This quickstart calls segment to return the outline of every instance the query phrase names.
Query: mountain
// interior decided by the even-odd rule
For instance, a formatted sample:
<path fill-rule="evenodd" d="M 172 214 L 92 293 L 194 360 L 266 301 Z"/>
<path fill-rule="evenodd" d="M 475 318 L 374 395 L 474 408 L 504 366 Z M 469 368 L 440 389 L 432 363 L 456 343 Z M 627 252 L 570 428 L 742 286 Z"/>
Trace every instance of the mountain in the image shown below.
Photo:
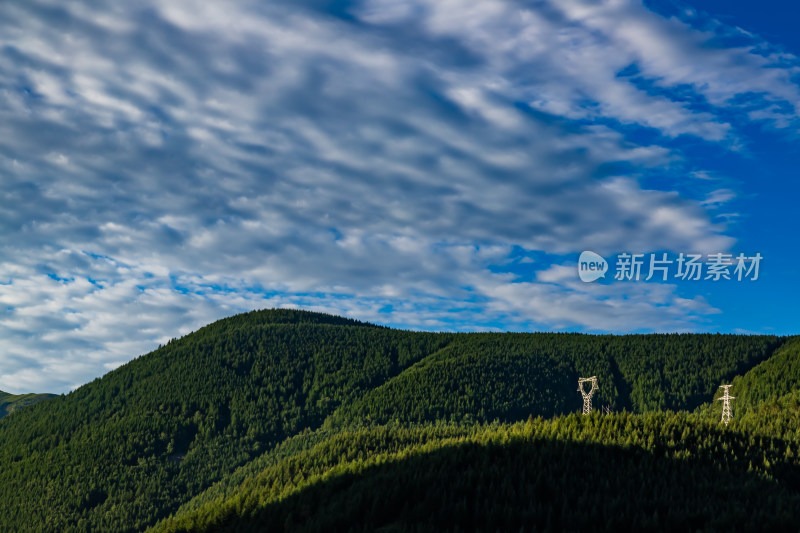
<path fill-rule="evenodd" d="M 577 334 L 516 334 L 480 333 L 458 335 L 445 347 L 338 410 L 331 419 L 335 422 L 350 423 L 353 419 L 384 422 L 397 419 L 412 422 L 444 420 L 519 420 L 531 415 L 551 416 L 574 411 L 581 401 L 576 387 L 579 376 L 597 376 L 599 387 L 594 400 L 596 405 L 607 405 L 614 411 L 626 410 L 641 412 L 669 409 L 694 409 L 713 396 L 719 384 L 767 359 L 785 341 L 776 337 L 699 334 L 600 336 Z"/>
<path fill-rule="evenodd" d="M 53 394 L 28 394 L 14 395 L 1 391 L 0 392 L 0 419 L 17 410 L 57 396 Z"/>
<path fill-rule="evenodd" d="M 800 391 L 800 383 L 797 378 L 800 374 L 800 338 L 794 337 L 781 347 L 768 359 L 755 366 L 742 375 L 735 377 L 732 381 L 732 390 L 736 391 L 737 403 L 737 409 L 742 413 L 758 410 L 766 404 L 781 397 Z"/>
<path fill-rule="evenodd" d="M 234 531 L 238 532 L 283 531 L 301 532 L 374 531 L 564 531 L 593 530 L 624 531 L 795 531 L 800 499 L 800 472 L 795 458 L 787 454 L 789 443 L 781 439 L 753 441 L 748 431 L 730 431 L 705 418 L 687 414 L 661 413 L 627 414 L 583 417 L 575 414 L 550 420 L 532 419 L 524 423 L 469 426 L 446 424 L 405 427 L 384 426 L 347 431 L 297 453 L 273 459 L 230 491 L 194 507 L 188 507 L 150 530 L 155 533 Z"/>
<path fill-rule="evenodd" d="M 139 531 L 230 472 L 301 429 L 318 427 L 340 405 L 351 401 L 447 343 L 450 337 L 433 334 L 400 332 L 327 315 L 275 310 L 236 316 L 215 323 L 134 360 L 71 393 L 31 407 L 0 421 L 0 518 L 5 528 L 17 531 L 67 530 Z"/>
<path fill-rule="evenodd" d="M 264 310 L 223 319 L 138 358 L 70 393 L 32 406 L 0 421 L 0 529 L 18 531 L 164 531 L 271 528 L 335 531 L 370 523 L 364 530 L 443 529 L 450 519 L 427 510 L 470 508 L 474 525 L 478 508 L 485 520 L 526 506 L 523 500 L 500 501 L 513 490 L 542 496 L 527 512 L 551 516 L 534 520 L 521 511 L 498 529 L 529 523 L 545 528 L 581 524 L 569 497 L 599 505 L 598 487 L 628 495 L 630 503 L 614 500 L 621 516 L 643 526 L 677 506 L 674 524 L 708 524 L 714 512 L 725 515 L 714 523 L 730 524 L 742 509 L 758 520 L 763 499 L 775 525 L 786 524 L 781 506 L 796 509 L 799 423 L 781 409 L 792 406 L 792 390 L 800 381 L 800 369 L 779 373 L 762 370 L 795 362 L 797 339 L 768 336 L 710 335 L 455 334 L 400 331 L 330 315 L 288 310 Z M 748 413 L 772 408 L 772 416 L 735 419 L 729 428 L 720 427 L 713 399 L 719 384 L 732 381 L 755 391 Z M 597 375 L 595 406 L 609 405 L 614 415 L 574 416 L 582 404 L 576 378 Z M 742 483 L 753 504 L 736 507 L 722 500 Z M 709 498 L 707 508 L 692 507 L 692 495 L 713 490 L 721 475 L 720 498 Z M 585 489 L 564 490 L 578 471 L 590 482 Z M 652 486 L 634 476 L 645 465 L 655 470 Z M 608 478 L 601 470 L 623 473 L 632 480 L 628 484 Z M 691 491 L 669 471 L 686 473 L 689 464 Z M 375 511 L 371 523 L 356 520 L 366 505 Z M 654 503 L 636 511 L 636 494 Z M 511 488 L 491 491 L 506 476 Z M 557 489 L 562 496 L 549 500 L 542 495 Z M 428 483 L 437 491 L 421 491 Z"/>

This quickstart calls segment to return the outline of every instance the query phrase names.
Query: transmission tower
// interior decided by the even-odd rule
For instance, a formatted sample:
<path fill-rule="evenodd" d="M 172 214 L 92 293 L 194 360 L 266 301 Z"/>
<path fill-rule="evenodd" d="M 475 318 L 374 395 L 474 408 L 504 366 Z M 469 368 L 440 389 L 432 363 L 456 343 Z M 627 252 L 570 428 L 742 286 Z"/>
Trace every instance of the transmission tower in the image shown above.
<path fill-rule="evenodd" d="M 592 411 L 592 403 L 591 399 L 593 394 L 598 388 L 596 375 L 589 378 L 579 378 L 578 383 L 578 391 L 581 392 L 583 399 L 583 409 L 582 414 L 587 415 Z M 591 389 L 587 392 L 584 390 L 583 383 L 591 383 Z"/>
<path fill-rule="evenodd" d="M 722 397 L 717 400 L 723 401 L 722 415 L 721 420 L 726 426 L 732 417 L 732 413 L 730 404 L 730 400 L 734 399 L 735 397 L 729 395 L 729 389 L 732 385 L 721 385 L 720 387 L 725 391 Z"/>

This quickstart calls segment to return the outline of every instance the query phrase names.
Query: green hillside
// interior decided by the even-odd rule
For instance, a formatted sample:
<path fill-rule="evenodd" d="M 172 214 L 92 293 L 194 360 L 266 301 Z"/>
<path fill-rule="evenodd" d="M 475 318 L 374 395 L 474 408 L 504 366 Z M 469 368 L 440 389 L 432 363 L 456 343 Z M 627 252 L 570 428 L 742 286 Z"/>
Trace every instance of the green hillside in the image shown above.
<path fill-rule="evenodd" d="M 482 333 L 459 335 L 444 349 L 420 362 L 353 402 L 342 406 L 332 418 L 333 422 L 346 424 L 356 420 L 384 423 L 394 419 L 415 422 L 442 420 L 519 420 L 531 415 L 551 416 L 574 411 L 581 400 L 576 388 L 579 376 L 597 375 L 599 384 L 595 405 L 607 405 L 614 411 L 692 410 L 712 398 L 720 383 L 768 358 L 784 340 L 773 337 L 698 334 L 599 336 L 576 334 L 512 334 Z"/>
<path fill-rule="evenodd" d="M 794 437 L 800 439 L 800 337 L 791 337 L 766 360 L 728 381 L 732 386 L 731 391 L 735 398 L 733 405 L 734 417 L 760 429 L 770 435 Z M 697 411 L 707 416 L 720 416 L 720 403 L 721 391 L 717 391 L 714 399 L 699 407 Z"/>
<path fill-rule="evenodd" d="M 144 528 L 233 469 L 303 428 L 319 426 L 328 414 L 448 342 L 449 336 L 394 331 L 327 316 L 289 311 L 265 311 L 224 319 L 133 361 L 67 395 L 29 408 L 0 422 L 0 516 L 5 525 L 17 531 L 74 530 L 136 531 Z"/>
<path fill-rule="evenodd" d="M 735 377 L 731 382 L 736 396 L 736 406 L 738 411 L 743 414 L 761 408 L 767 403 L 789 394 L 800 391 L 800 337 L 793 337 L 784 345 L 779 348 L 772 357 L 756 366 L 740 376 Z"/>
<path fill-rule="evenodd" d="M 655 500 L 662 497 L 683 509 L 675 524 L 706 524 L 709 513 L 724 513 L 728 524 L 736 509 L 710 498 L 707 508 L 692 508 L 692 493 L 668 472 L 698 471 L 692 490 L 709 490 L 716 474 L 722 478 L 722 494 L 745 482 L 755 503 L 765 494 L 775 501 L 765 508 L 782 524 L 785 505 L 795 505 L 798 415 L 787 414 L 797 403 L 793 388 L 800 378 L 796 340 L 771 336 L 530 334 L 453 334 L 393 330 L 335 316 L 300 311 L 269 310 L 228 317 L 146 354 L 67 395 L 24 409 L 0 421 L 0 531 L 140 531 L 158 524 L 158 528 L 185 528 L 188 523 L 211 531 L 222 522 L 245 530 L 249 522 L 293 530 L 300 521 L 312 530 L 350 529 L 343 525 L 356 516 L 351 500 L 373 502 L 375 527 L 442 528 L 447 519 L 429 523 L 422 520 L 428 507 L 459 505 L 485 496 L 487 488 L 468 488 L 475 479 L 494 487 L 499 476 L 520 489 L 564 493 L 563 500 L 543 500 L 524 512 L 539 513 L 546 507 L 552 517 L 531 522 L 523 511 L 523 501 L 489 499 L 485 505 L 497 509 L 521 509 L 507 525 L 537 523 L 543 528 L 565 523 L 570 497 L 600 503 L 597 487 L 611 486 L 617 492 L 636 495 L 632 482 L 623 485 L 598 473 L 595 457 L 632 476 L 646 462 L 661 475 L 640 496 Z M 719 406 L 712 403 L 720 382 L 753 391 L 742 417 L 725 430 L 719 429 Z M 374 499 L 398 503 L 405 490 L 416 493 L 420 484 L 446 485 L 451 467 L 459 470 L 451 492 L 439 489 L 440 502 L 422 496 L 410 503 L 408 513 L 387 518 Z M 600 387 L 594 405 L 609 405 L 616 413 L 610 417 L 565 416 L 580 410 L 577 377 L 597 375 Z M 555 474 L 562 462 L 566 473 L 577 467 L 593 482 L 590 493 L 561 490 L 567 481 Z M 617 502 L 623 515 L 644 527 L 653 518 Z M 530 484 L 532 470 L 516 468 L 521 456 L 538 470 L 539 485 Z M 380 492 L 380 481 L 399 475 L 396 491 Z M 466 457 L 475 457 L 474 479 L 461 472 Z M 533 425 L 515 425 L 529 417 L 543 416 Z M 343 505 L 340 513 L 318 510 Z"/>
<path fill-rule="evenodd" d="M 308 449 L 272 462 L 231 492 L 161 523 L 151 531 L 160 533 L 230 531 L 244 532 L 277 531 L 545 531 L 580 530 L 639 531 L 652 528 L 661 531 L 794 531 L 800 502 L 800 466 L 796 458 L 797 442 L 754 437 L 742 428 L 727 430 L 697 415 L 654 413 L 646 415 L 570 416 L 547 420 L 538 419 L 511 425 L 430 425 L 407 428 L 386 426 L 343 432 Z"/>
<path fill-rule="evenodd" d="M 53 394 L 27 394 L 15 395 L 0 391 L 0 419 L 22 408 L 27 407 L 56 396 Z"/>

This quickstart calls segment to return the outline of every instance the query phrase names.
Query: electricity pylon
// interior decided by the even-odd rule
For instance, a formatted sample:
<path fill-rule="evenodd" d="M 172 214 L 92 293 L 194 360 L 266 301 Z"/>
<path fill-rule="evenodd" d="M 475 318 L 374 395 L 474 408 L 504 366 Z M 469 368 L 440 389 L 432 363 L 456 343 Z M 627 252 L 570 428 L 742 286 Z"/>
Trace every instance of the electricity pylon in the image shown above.
<path fill-rule="evenodd" d="M 729 389 L 732 385 L 721 385 L 720 387 L 725 391 L 722 397 L 717 400 L 723 401 L 722 415 L 721 420 L 726 426 L 732 417 L 732 413 L 730 404 L 730 400 L 735 399 L 735 397 L 729 395 Z"/>
<path fill-rule="evenodd" d="M 593 376 L 589 378 L 579 378 L 578 383 L 578 391 L 581 392 L 583 399 L 583 409 L 582 414 L 586 415 L 590 413 L 592 409 L 592 405 L 591 400 L 593 394 L 598 387 L 597 384 L 597 380 L 596 376 Z M 591 383 L 591 389 L 587 392 L 583 389 L 583 384 L 587 382 Z"/>

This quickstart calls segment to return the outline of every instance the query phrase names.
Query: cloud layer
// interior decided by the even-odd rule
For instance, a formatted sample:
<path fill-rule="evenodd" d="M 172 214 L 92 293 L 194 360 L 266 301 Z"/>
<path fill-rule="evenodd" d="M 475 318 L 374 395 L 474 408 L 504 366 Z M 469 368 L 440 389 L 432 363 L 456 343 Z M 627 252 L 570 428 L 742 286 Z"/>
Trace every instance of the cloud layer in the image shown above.
<path fill-rule="evenodd" d="M 734 240 L 715 212 L 737 195 L 713 182 L 695 196 L 679 184 L 707 170 L 693 167 L 676 142 L 686 137 L 727 150 L 747 149 L 742 129 L 753 121 L 773 129 L 797 130 L 797 59 L 710 20 L 665 18 L 632 1 L 556 2 L 374 0 L 330 9 L 313 2 L 136 2 L 25 0 L 0 4 L 0 389 L 63 391 L 218 317 L 248 309 L 281 305 L 300 306 L 417 328 L 556 327 L 611 331 L 692 329 L 718 311 L 702 299 L 681 297 L 671 285 L 614 288 L 581 286 L 558 269 L 580 251 L 660 250 L 713 251 L 729 249 Z M 548 254 L 550 261 L 529 265 L 539 278 L 524 282 L 502 271 L 517 251 Z M 675 186 L 646 186 L 653 175 Z"/>

